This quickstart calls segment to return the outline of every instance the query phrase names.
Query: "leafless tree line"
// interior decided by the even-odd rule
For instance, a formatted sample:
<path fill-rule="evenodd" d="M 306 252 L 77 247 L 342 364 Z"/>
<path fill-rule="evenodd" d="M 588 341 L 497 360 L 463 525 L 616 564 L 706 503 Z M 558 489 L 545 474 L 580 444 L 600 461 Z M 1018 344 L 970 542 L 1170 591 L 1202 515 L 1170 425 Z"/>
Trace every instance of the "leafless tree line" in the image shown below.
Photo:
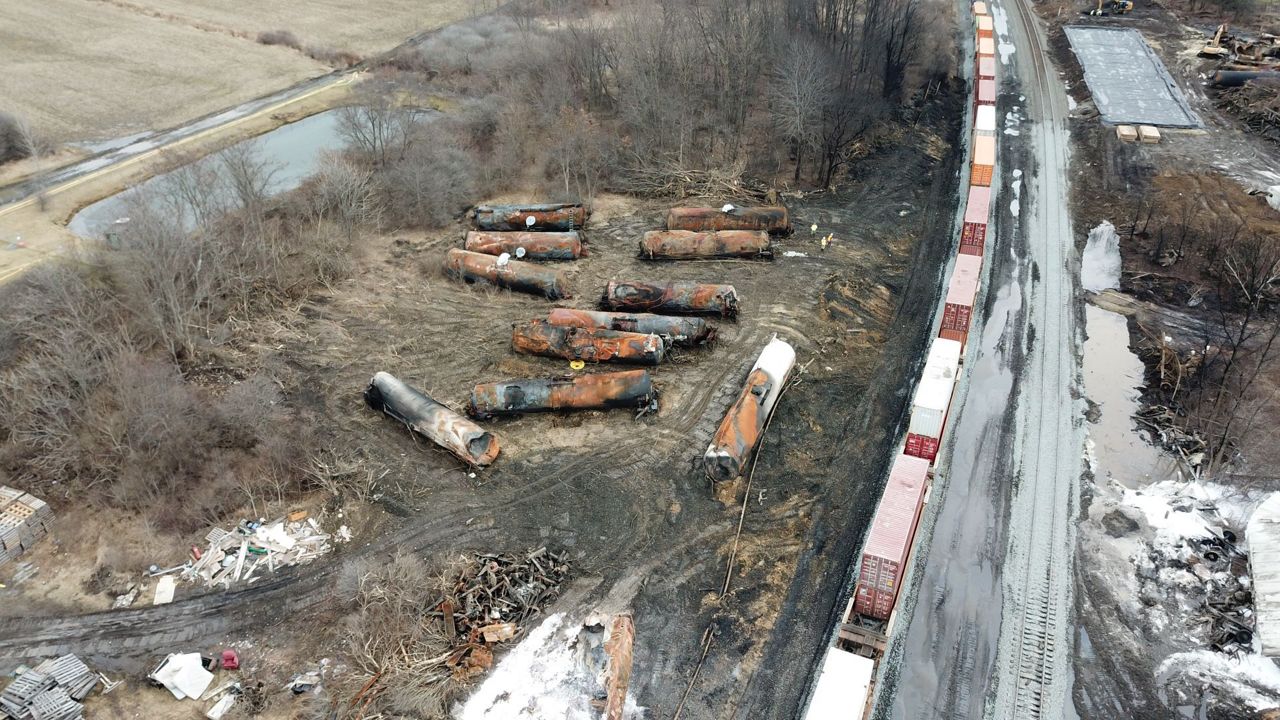
<path fill-rule="evenodd" d="M 443 87 L 469 98 L 466 111 L 449 135 L 481 171 L 473 177 L 479 189 L 502 190 L 504 184 L 541 185 L 551 194 L 588 199 L 602 187 L 645 194 L 689 193 L 738 183 L 743 173 L 774 175 L 786 159 L 793 180 L 830 186 L 850 160 L 853 144 L 878 124 L 892 118 L 904 99 L 948 70 L 952 56 L 941 48 L 937 10 L 922 0 L 647 0 L 610 7 L 605 15 L 584 13 L 578 3 L 515 3 L 518 12 L 459 24 L 392 58 L 383 69 L 392 82 L 407 83 L 412 75 L 427 90 Z M 365 116 L 351 134 L 354 144 L 377 166 L 388 153 L 360 137 L 385 121 Z M 538 12 L 558 13 L 551 24 L 531 21 Z M 391 138 L 411 150 L 406 138 Z"/>
<path fill-rule="evenodd" d="M 237 370 L 220 359 L 235 323 L 298 301 L 313 288 L 346 274 L 357 232 L 370 221 L 374 203 L 369 172 L 335 156 L 304 188 L 279 198 L 270 196 L 272 169 L 249 147 L 237 148 L 175 169 L 157 184 L 138 191 L 130 202 L 128 223 L 117 225 L 110 244 L 88 246 L 72 258 L 49 262 L 3 289 L 5 312 L 0 328 L 0 474 L 55 500 L 73 494 L 78 502 L 101 502 L 141 512 L 158 527 L 186 531 L 220 521 L 229 509 L 280 502 L 307 482 L 314 431 L 284 405 L 280 380 L 266 373 Z M 226 378 L 213 384 L 193 382 L 191 377 L 207 373 Z"/>
<path fill-rule="evenodd" d="M 1207 285 L 1192 292 L 1195 304 L 1207 310 L 1199 348 L 1171 359 L 1176 380 L 1165 385 L 1166 400 L 1183 430 L 1204 439 L 1207 449 L 1200 468 L 1207 476 L 1222 470 L 1251 432 L 1256 431 L 1259 414 L 1268 406 L 1274 406 L 1275 398 L 1261 395 L 1260 377 L 1276 371 L 1280 347 L 1280 243 L 1276 238 L 1250 229 L 1244 220 L 1216 219 L 1206 223 L 1199 221 L 1199 208 L 1188 202 L 1170 210 L 1139 201 L 1130 209 L 1128 222 L 1120 227 L 1121 234 L 1155 236 L 1150 260 L 1169 267 L 1180 262 L 1197 263 Z"/>

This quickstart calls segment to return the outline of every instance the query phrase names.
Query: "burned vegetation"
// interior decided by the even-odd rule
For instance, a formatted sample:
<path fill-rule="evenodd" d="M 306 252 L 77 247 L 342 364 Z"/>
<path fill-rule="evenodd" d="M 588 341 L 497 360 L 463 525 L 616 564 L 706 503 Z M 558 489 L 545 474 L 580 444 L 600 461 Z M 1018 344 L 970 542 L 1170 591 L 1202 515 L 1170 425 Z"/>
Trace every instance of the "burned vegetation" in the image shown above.
<path fill-rule="evenodd" d="M 868 18 L 861 4 L 788 1 L 644 4 L 529 20 L 523 9 L 446 28 L 375 64 L 339 121 L 347 149 L 321 162 L 318 174 L 281 196 L 264 191 L 273 169 L 249 155 L 199 160 L 143 198 L 109 243 L 15 285 L 0 373 L 4 468 L 24 484 L 89 499 L 91 507 L 144 512 L 183 540 L 229 518 L 269 516 L 298 503 L 336 514 L 372 504 L 393 515 L 327 560 L 295 571 L 310 580 L 344 562 L 338 599 L 291 599 L 283 584 L 224 600 L 256 611 L 226 616 L 232 632 L 269 635 L 296 665 L 331 656 L 351 672 L 338 681 L 321 671 L 323 707 L 356 716 L 442 717 L 449 703 L 548 612 L 571 568 L 600 587 L 580 607 L 608 598 L 635 610 L 633 695 L 666 711 L 683 694 L 689 716 L 708 717 L 725 696 L 761 708 L 747 684 L 767 652 L 801 673 L 821 628 L 799 638 L 772 631 L 777 619 L 828 613 L 881 468 L 846 465 L 846 445 L 878 458 L 901 408 L 896 371 L 925 335 L 920 323 L 937 289 L 909 269 L 949 217 L 955 173 L 949 150 L 962 97 L 949 54 L 933 51 L 935 17 L 916 0 L 881 3 Z M 754 362 L 775 335 L 794 348 L 786 372 L 753 376 Z M 815 551 L 813 517 L 846 511 L 838 552 Z M 685 691 L 708 624 L 718 637 L 700 685 Z M 815 597 L 789 597 L 802 567 L 832 579 Z M 245 704 L 256 712 L 313 702 L 265 695 Z M 791 683 L 769 717 L 790 717 L 803 683 Z M 731 568 L 711 597 L 701 578 Z M 758 467 L 750 497 L 733 479 Z M 732 487 L 714 496 L 706 468 Z M 162 485 L 131 495 L 134 477 Z M 264 688 L 290 679 L 263 670 Z M 263 631 L 263 617 L 290 619 Z M 723 420 L 733 406 L 744 422 Z"/>

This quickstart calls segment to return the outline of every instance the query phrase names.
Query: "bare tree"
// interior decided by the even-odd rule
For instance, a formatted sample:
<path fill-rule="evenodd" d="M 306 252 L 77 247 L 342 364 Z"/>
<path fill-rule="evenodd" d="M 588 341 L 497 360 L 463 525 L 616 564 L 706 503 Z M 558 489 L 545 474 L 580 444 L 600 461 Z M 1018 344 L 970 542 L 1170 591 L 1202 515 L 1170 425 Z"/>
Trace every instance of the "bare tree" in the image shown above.
<path fill-rule="evenodd" d="M 794 181 L 800 180 L 802 164 L 807 153 L 816 150 L 822 137 L 824 108 L 834 89 L 834 82 L 821 52 L 807 36 L 798 36 L 788 43 L 772 76 L 770 86 L 770 107 L 775 126 L 790 145 L 795 159 Z"/>
<path fill-rule="evenodd" d="M 421 111 L 398 102 L 393 87 L 376 85 L 360 90 L 352 105 L 340 108 L 338 118 L 339 132 L 349 147 L 361 153 L 376 167 L 383 166 L 391 160 L 401 158 L 408 149 L 420 120 Z"/>

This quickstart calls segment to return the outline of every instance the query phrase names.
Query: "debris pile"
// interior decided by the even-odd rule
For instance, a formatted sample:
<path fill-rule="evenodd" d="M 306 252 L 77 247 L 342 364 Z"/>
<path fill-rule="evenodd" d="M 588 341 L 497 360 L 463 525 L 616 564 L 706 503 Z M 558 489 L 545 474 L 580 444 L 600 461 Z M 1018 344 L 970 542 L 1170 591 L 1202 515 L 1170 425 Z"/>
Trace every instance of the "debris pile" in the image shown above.
<path fill-rule="evenodd" d="M 1258 78 L 1237 87 L 1223 88 L 1218 92 L 1218 101 L 1221 106 L 1241 119 L 1248 130 L 1261 135 L 1272 141 L 1280 142 L 1280 79 L 1272 78 Z"/>
<path fill-rule="evenodd" d="M 230 531 L 219 528 L 212 529 L 206 537 L 208 545 L 204 553 L 193 548 L 193 561 L 182 567 L 181 578 L 190 582 L 202 582 L 208 587 L 244 582 L 251 583 L 259 571 L 275 572 L 279 568 L 307 563 L 332 550 L 332 536 L 321 531 L 319 524 L 303 512 L 297 512 L 269 523 L 255 522 L 243 522 Z"/>
<path fill-rule="evenodd" d="M 456 580 L 451 591 L 433 606 L 432 616 L 441 618 L 447 635 L 455 648 L 444 661 L 457 677 L 472 677 L 486 671 L 494 661 L 491 646 L 512 639 L 523 630 L 524 623 L 557 597 L 560 587 L 568 576 L 569 568 L 566 557 L 543 547 L 523 555 L 501 554 L 477 554 Z"/>
<path fill-rule="evenodd" d="M 1196 432 L 1191 432 L 1181 427 L 1176 413 L 1165 405 L 1150 405 L 1142 408 L 1134 416 L 1141 424 L 1150 429 L 1153 438 L 1160 447 L 1178 455 L 1192 468 L 1196 468 L 1203 462 L 1207 446 L 1206 441 Z"/>
<path fill-rule="evenodd" d="M 48 528 L 53 518 L 51 508 L 44 502 L 27 493 L 4 485 L 0 485 L 0 568 L 32 548 L 32 546 L 48 533 Z"/>
<path fill-rule="evenodd" d="M 80 703 L 98 683 L 99 677 L 75 655 L 65 655 L 42 662 L 35 668 L 22 671 L 0 695 L 0 718 L 11 720 L 78 720 L 83 717 L 84 708 Z"/>

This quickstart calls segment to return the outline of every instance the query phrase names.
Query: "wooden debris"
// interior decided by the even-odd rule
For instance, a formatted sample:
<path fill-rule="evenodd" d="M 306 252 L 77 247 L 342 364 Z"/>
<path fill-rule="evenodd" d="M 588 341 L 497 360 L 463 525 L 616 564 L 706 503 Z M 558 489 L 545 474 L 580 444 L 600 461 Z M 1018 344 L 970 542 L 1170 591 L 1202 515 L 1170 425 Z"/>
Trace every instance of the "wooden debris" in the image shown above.
<path fill-rule="evenodd" d="M 12 681 L 0 696 L 0 719 L 19 720 L 80 720 L 83 716 L 83 706 L 78 701 L 83 700 L 99 682 L 99 677 L 75 655 L 65 655 L 46 660 L 35 668 L 24 671 Z"/>
<path fill-rule="evenodd" d="M 308 563 L 332 549 L 331 536 L 321 531 L 319 523 L 303 514 L 297 521 L 288 518 L 298 516 L 296 512 L 269 523 L 242 523 L 231 531 L 213 528 L 206 537 L 209 544 L 201 556 L 182 570 L 181 578 L 189 582 L 202 582 L 209 587 L 220 585 L 227 587 L 239 582 L 250 582 L 263 563 L 272 574 L 279 568 Z"/>
<path fill-rule="evenodd" d="M 0 568 L 28 551 L 42 538 L 47 534 L 53 519 L 52 509 L 44 502 L 28 493 L 0 484 Z"/>

